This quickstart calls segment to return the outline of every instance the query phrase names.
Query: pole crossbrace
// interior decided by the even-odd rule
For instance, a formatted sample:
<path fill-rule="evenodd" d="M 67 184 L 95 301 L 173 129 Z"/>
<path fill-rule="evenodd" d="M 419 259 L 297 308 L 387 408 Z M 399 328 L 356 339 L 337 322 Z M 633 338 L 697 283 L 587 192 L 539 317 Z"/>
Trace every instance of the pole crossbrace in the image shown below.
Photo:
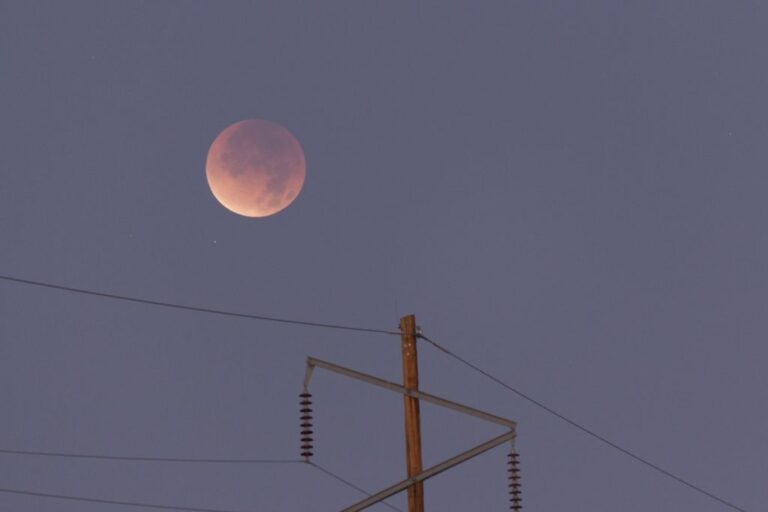
<path fill-rule="evenodd" d="M 368 498 L 342 510 L 342 512 L 357 512 L 365 509 L 385 499 L 406 489 L 415 483 L 421 482 L 445 471 L 455 466 L 506 442 L 514 439 L 516 435 L 514 431 L 510 431 L 466 451 L 431 467 L 412 477 L 397 483 L 373 495 Z"/>

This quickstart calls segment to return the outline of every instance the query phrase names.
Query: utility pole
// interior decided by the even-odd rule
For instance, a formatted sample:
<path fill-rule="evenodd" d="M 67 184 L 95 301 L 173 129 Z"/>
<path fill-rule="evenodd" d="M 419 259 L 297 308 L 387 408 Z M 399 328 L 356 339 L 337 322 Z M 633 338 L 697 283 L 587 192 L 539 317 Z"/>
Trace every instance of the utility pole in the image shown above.
<path fill-rule="evenodd" d="M 404 395 L 406 457 L 407 475 L 411 479 L 422 472 L 422 461 L 419 399 L 413 396 Z M 419 385 L 418 373 L 417 340 L 417 331 L 415 315 L 410 315 L 400 318 L 400 324 L 402 347 L 403 377 L 403 387 L 410 391 L 418 391 Z M 408 512 L 424 512 L 424 504 L 423 481 L 417 481 L 408 487 Z"/>
<path fill-rule="evenodd" d="M 396 483 L 342 510 L 342 512 L 360 512 L 400 492 L 408 491 L 408 512 L 424 512 L 423 482 L 458 465 L 505 443 L 511 444 L 508 464 L 511 509 L 516 512 L 521 510 L 519 462 L 514 446 L 517 422 L 419 390 L 417 351 L 416 343 L 421 334 L 413 314 L 400 318 L 403 370 L 403 385 L 312 357 L 308 357 L 300 402 L 301 434 L 301 455 L 309 464 L 313 455 L 312 396 L 308 389 L 315 369 L 321 369 L 400 394 L 404 397 L 407 478 Z M 425 469 L 422 468 L 419 401 L 453 410 L 504 427 L 507 432 Z"/>

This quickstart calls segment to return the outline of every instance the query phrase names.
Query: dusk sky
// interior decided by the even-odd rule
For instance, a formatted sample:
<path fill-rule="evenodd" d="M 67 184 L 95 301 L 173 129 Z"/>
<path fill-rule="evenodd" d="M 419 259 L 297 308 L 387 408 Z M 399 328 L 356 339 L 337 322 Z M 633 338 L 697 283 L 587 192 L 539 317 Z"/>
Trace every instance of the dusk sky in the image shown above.
<path fill-rule="evenodd" d="M 586 428 L 746 511 L 764 510 L 768 497 L 768 95 L 768 2 L 753 0 L 343 2 L 339 1 L 0 1 L 0 275 L 110 293 L 257 315 L 396 331 L 399 317 L 413 312 L 425 334 Z M 306 359 L 309 355 L 401 382 L 400 337 L 256 321 L 110 300 L 0 280 L 0 449 L 177 458 L 299 459 L 299 401 Z M 365 497 L 311 466 L 136 462 L 51 458 L 0 453 L 0 512 L 127 512 L 136 508 L 12 494 L 12 490 L 241 512 L 337 511 Z M 421 389 L 518 421 L 524 510 L 715 512 L 733 510 L 628 457 L 420 342 Z M 372 492 L 405 478 L 402 397 L 319 370 L 314 376 L 315 462 Z M 226 126 L 255 117 L 281 124 L 302 144 L 307 175 L 297 200 L 273 217 L 240 217 L 218 204 L 206 182 L 205 159 L 212 141 Z M 428 512 L 508 511 L 506 450 L 503 446 L 424 483 Z M 422 403 L 423 462 L 427 467 L 503 432 L 499 427 Z M 404 493 L 389 502 L 405 511 Z"/>

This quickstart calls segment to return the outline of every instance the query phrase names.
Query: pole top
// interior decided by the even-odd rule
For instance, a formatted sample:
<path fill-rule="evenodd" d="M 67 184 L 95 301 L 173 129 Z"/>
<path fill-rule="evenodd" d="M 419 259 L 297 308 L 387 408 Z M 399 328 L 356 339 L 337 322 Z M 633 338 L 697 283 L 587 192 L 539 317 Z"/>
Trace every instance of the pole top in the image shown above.
<path fill-rule="evenodd" d="M 410 314 L 405 316 L 401 317 L 399 324 L 399 329 L 405 334 L 417 334 L 418 328 L 416 325 L 415 314 Z"/>

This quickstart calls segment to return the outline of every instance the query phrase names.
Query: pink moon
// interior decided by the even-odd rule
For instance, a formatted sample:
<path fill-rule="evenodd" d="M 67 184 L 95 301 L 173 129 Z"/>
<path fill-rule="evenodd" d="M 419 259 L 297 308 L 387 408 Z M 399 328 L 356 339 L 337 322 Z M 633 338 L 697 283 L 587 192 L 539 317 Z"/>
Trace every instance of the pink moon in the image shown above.
<path fill-rule="evenodd" d="M 304 184 L 306 169 L 304 153 L 298 141 L 287 129 L 275 123 L 259 119 L 250 119 L 233 124 L 222 131 L 211 144 L 206 161 L 206 173 L 208 184 L 214 196 L 224 207 L 237 214 L 248 217 L 266 217 L 279 212 L 291 204 L 299 194 Z"/>

